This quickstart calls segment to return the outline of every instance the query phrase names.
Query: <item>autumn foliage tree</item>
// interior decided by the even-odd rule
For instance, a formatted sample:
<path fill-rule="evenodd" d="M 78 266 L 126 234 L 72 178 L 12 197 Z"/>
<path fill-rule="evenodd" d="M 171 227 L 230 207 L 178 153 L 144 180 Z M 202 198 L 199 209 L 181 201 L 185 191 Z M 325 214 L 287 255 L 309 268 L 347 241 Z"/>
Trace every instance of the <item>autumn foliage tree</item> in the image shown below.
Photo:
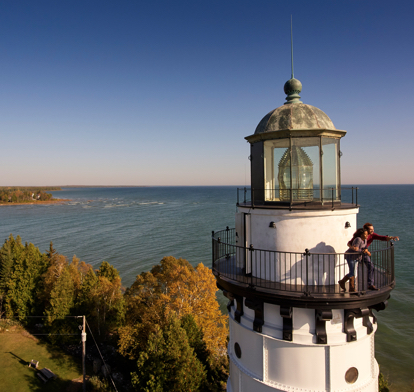
<path fill-rule="evenodd" d="M 96 272 L 96 281 L 91 276 L 89 281 L 85 282 L 89 284 L 89 294 L 90 314 L 94 316 L 95 324 L 97 326 L 99 336 L 102 332 L 108 332 L 115 329 L 123 323 L 125 312 L 124 300 L 121 279 L 117 270 L 111 265 L 108 262 L 104 261 Z"/>
<path fill-rule="evenodd" d="M 107 332 L 116 327 L 122 322 L 124 310 L 121 281 L 118 271 L 108 263 L 104 261 L 95 273 L 91 265 L 85 263 L 74 256 L 70 264 L 63 255 L 55 255 L 44 277 L 44 288 L 43 296 L 46 300 L 45 313 L 47 317 L 47 324 L 52 327 L 53 332 L 62 332 L 70 327 L 70 322 L 63 319 L 68 316 L 85 315 L 90 320 L 90 324 L 100 335 L 101 331 Z"/>
<path fill-rule="evenodd" d="M 217 289 L 214 277 L 210 270 L 200 263 L 195 269 L 185 259 L 176 259 L 170 256 L 162 259 L 160 264 L 152 268 L 151 272 L 145 272 L 137 276 L 136 280 L 127 291 L 125 295 L 127 307 L 126 318 L 126 325 L 120 329 L 119 351 L 125 356 L 136 360 L 149 349 L 148 342 L 170 324 L 171 317 L 182 321 L 186 316 L 191 315 L 201 335 L 207 354 L 203 360 L 203 365 L 210 376 L 210 390 L 214 390 L 213 384 L 218 385 L 220 380 L 225 378 L 227 362 L 226 347 L 228 333 L 226 317 L 221 314 L 218 303 L 215 296 Z"/>

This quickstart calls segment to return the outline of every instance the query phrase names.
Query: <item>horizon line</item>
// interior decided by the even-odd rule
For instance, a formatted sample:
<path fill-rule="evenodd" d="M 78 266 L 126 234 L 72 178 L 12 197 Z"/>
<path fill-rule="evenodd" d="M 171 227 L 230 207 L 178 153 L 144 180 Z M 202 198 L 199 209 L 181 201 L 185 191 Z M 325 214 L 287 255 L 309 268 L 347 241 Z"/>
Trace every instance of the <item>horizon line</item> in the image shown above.
<path fill-rule="evenodd" d="M 176 184 L 174 185 L 0 185 L 0 188 L 14 187 L 15 188 L 23 187 L 30 188 L 37 188 L 41 187 L 45 188 L 49 187 L 72 188 L 76 188 L 87 187 L 91 188 L 110 187 L 120 187 L 118 188 L 125 187 L 217 187 L 221 186 L 225 187 L 243 187 L 250 188 L 250 185 L 233 184 L 229 185 L 215 185 L 211 184 L 205 185 L 197 184 L 199 185 L 190 185 Z M 357 186 L 380 185 L 414 185 L 413 183 L 359 183 L 357 184 L 341 184 L 344 186 Z"/>

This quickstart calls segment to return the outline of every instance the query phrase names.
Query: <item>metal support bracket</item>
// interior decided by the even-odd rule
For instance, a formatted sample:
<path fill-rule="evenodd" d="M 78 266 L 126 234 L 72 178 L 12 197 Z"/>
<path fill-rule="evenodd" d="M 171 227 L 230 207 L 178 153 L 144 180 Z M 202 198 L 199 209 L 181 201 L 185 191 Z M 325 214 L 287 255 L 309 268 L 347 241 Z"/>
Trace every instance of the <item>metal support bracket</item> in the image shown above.
<path fill-rule="evenodd" d="M 369 307 L 369 314 L 373 319 L 373 324 L 375 324 L 377 323 L 377 319 L 375 315 L 373 314 L 373 310 L 375 310 L 378 312 L 385 309 L 388 305 L 388 301 L 386 300 L 382 302 Z"/>
<path fill-rule="evenodd" d="M 377 323 L 377 319 L 373 312 L 373 311 L 370 307 L 369 311 L 370 309 L 370 317 L 374 318 L 373 319 L 373 324 L 376 324 Z"/>
<path fill-rule="evenodd" d="M 319 344 L 327 344 L 326 322 L 327 321 L 332 320 L 333 314 L 332 315 L 332 310 L 321 310 L 315 309 L 315 323 L 316 339 L 316 343 Z"/>
<path fill-rule="evenodd" d="M 280 314 L 283 319 L 283 340 L 292 341 L 293 339 L 293 323 L 292 314 L 293 312 L 292 307 L 282 307 L 281 305 L 280 310 Z"/>
<path fill-rule="evenodd" d="M 239 323 L 240 323 L 241 317 L 244 313 L 243 308 L 243 297 L 235 295 L 234 298 L 236 301 L 237 308 L 236 309 L 234 316 L 235 320 Z"/>
<path fill-rule="evenodd" d="M 344 310 L 344 331 L 347 335 L 347 342 L 357 341 L 357 337 L 353 322 L 355 318 L 363 318 L 363 324 L 367 329 L 367 333 L 370 334 L 373 332 L 373 328 L 372 324 L 369 319 L 369 317 L 372 313 L 369 308 L 357 309 Z"/>
<path fill-rule="evenodd" d="M 372 312 L 370 309 L 366 308 L 367 309 L 361 309 L 363 320 L 363 327 L 364 325 L 367 329 L 367 334 L 371 334 L 373 331 L 373 326 L 369 318 L 372 314 Z"/>
<path fill-rule="evenodd" d="M 357 315 L 359 309 L 353 309 L 349 310 L 345 309 L 344 312 L 344 333 L 346 333 L 347 337 L 347 342 L 357 341 L 357 337 L 356 332 L 354 326 L 354 319 Z"/>
<path fill-rule="evenodd" d="M 255 317 L 253 323 L 253 330 L 260 333 L 262 332 L 262 327 L 264 324 L 264 305 L 263 301 L 253 300 L 245 298 L 245 306 L 255 311 Z"/>
<path fill-rule="evenodd" d="M 388 305 L 388 301 L 386 300 L 382 302 L 374 305 L 369 307 L 371 308 L 369 309 L 374 309 L 379 312 L 380 311 L 385 309 Z"/>
<path fill-rule="evenodd" d="M 233 294 L 227 291 L 223 290 L 223 295 L 229 299 L 229 302 L 227 304 L 227 309 L 229 313 L 230 313 L 232 305 L 233 307 L 234 305 L 234 300 L 235 298 Z"/>

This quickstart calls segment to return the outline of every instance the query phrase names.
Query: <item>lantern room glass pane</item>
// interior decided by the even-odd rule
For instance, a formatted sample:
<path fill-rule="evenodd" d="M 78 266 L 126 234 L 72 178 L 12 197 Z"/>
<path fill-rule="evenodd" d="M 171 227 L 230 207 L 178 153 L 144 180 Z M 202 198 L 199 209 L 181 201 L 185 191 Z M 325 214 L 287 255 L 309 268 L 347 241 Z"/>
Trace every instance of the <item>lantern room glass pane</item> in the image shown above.
<path fill-rule="evenodd" d="M 265 201 L 280 201 L 279 196 L 278 168 L 278 163 L 282 157 L 285 152 L 289 149 L 289 139 L 279 139 L 275 140 L 264 141 L 264 168 L 265 190 Z"/>
<path fill-rule="evenodd" d="M 339 165 L 339 139 L 337 139 L 322 137 L 322 149 L 323 153 L 322 158 L 323 171 L 322 169 L 323 177 L 323 199 L 333 200 L 340 200 Z"/>
<path fill-rule="evenodd" d="M 311 137 L 309 138 L 278 139 L 264 142 L 264 157 L 265 201 L 311 201 L 315 199 L 320 199 L 320 137 Z"/>
<path fill-rule="evenodd" d="M 302 166 L 302 169 L 299 169 L 299 175 L 296 181 L 293 185 L 293 189 L 295 188 L 299 190 L 298 193 L 298 200 L 311 200 L 320 199 L 320 138 L 318 137 L 310 137 L 308 138 L 296 138 L 292 139 L 292 152 L 296 148 L 303 157 L 302 162 L 299 166 Z M 305 155 L 308 159 L 308 163 L 304 157 Z M 302 194 L 302 198 L 299 197 L 299 194 Z M 310 168 L 309 160 L 312 164 Z"/>

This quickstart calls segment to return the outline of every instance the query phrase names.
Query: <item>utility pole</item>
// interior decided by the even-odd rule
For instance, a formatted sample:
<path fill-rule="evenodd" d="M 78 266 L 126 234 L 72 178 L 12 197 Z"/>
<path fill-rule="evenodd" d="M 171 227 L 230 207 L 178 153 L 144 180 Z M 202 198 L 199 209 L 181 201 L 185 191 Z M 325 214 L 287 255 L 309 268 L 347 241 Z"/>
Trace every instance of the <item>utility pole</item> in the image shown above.
<path fill-rule="evenodd" d="M 85 324 L 86 324 L 85 316 L 78 316 L 83 318 L 83 326 L 81 335 L 82 345 L 82 357 L 83 377 L 83 392 L 86 392 L 86 368 L 85 364 L 86 350 L 86 328 Z"/>

